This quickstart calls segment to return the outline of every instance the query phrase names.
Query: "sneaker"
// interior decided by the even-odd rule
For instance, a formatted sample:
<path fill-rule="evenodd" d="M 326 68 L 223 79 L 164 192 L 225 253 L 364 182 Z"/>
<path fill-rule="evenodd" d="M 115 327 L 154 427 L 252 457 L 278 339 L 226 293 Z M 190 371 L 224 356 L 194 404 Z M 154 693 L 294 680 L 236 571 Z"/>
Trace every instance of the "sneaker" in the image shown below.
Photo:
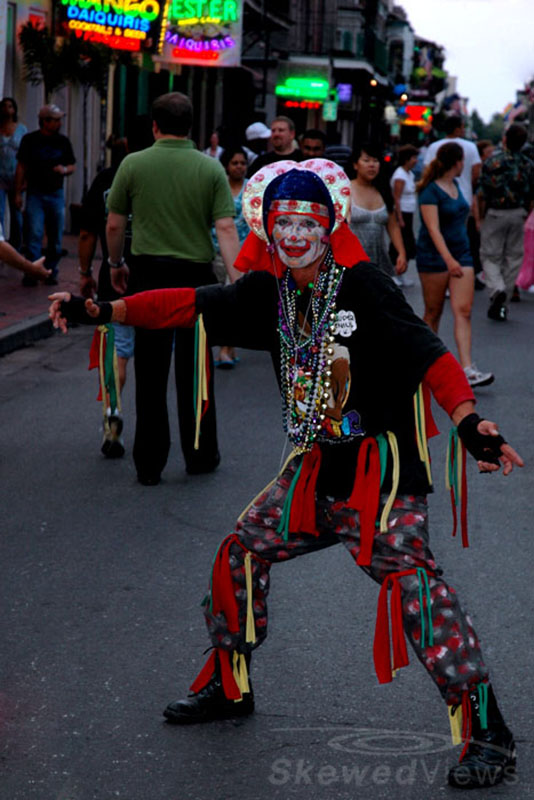
<path fill-rule="evenodd" d="M 490 304 L 487 313 L 488 318 L 497 321 L 506 321 L 507 315 L 507 310 L 504 304 L 506 299 L 506 293 L 502 290 L 501 292 L 497 292 L 491 297 Z"/>
<path fill-rule="evenodd" d="M 101 451 L 107 459 L 120 458 L 124 455 L 125 451 L 123 439 L 121 435 L 123 427 L 123 421 L 120 415 L 116 413 L 112 415 L 109 411 L 103 423 L 104 433 Z"/>
<path fill-rule="evenodd" d="M 464 372 L 471 387 L 477 387 L 489 385 L 494 381 L 494 375 L 491 373 L 484 373 L 479 370 L 474 363 L 469 366 L 464 367 Z"/>
<path fill-rule="evenodd" d="M 515 284 L 512 295 L 510 299 L 511 302 L 520 302 L 521 298 L 520 296 L 519 287 Z"/>

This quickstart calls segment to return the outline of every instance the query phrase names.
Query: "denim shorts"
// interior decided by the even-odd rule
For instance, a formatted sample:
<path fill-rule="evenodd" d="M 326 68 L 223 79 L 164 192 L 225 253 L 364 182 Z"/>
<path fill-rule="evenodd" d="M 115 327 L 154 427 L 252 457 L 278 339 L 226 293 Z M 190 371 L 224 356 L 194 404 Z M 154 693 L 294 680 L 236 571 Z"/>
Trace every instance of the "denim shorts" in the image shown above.
<path fill-rule="evenodd" d="M 125 325 L 118 323 L 112 323 L 114 328 L 115 338 L 115 345 L 118 358 L 119 357 L 127 359 L 131 358 L 134 354 L 135 334 L 135 330 L 133 326 Z"/>

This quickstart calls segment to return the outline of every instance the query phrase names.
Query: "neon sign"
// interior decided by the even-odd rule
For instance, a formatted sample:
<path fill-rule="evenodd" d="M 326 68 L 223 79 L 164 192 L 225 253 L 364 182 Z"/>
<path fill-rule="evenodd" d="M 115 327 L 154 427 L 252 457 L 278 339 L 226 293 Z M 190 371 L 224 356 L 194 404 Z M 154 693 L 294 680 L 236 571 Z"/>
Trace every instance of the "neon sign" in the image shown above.
<path fill-rule="evenodd" d="M 284 102 L 284 106 L 288 108 L 297 108 L 314 109 L 318 109 L 322 106 L 320 102 L 310 101 L 304 101 L 288 100 Z"/>
<path fill-rule="evenodd" d="M 113 49 L 153 52 L 159 52 L 163 44 L 163 26 L 167 17 L 168 4 L 167 0 L 60 0 L 59 5 L 60 26 L 68 32 L 73 32 L 76 36 L 85 40 L 104 44 Z"/>
<path fill-rule="evenodd" d="M 223 21 L 234 22 L 238 22 L 240 15 L 239 3 L 235 0 L 171 0 L 170 4 L 169 15 L 169 20 L 183 20 L 185 24 L 196 24 L 219 23 Z"/>
<path fill-rule="evenodd" d="M 329 88 L 328 81 L 321 78 L 313 78 L 287 77 L 284 84 L 278 84 L 275 88 L 276 96 L 313 101 L 323 101 L 328 98 Z"/>
<path fill-rule="evenodd" d="M 424 127 L 431 125 L 433 120 L 432 110 L 431 107 L 424 105 L 406 105 L 403 110 L 405 114 L 402 114 L 402 125 Z"/>
<path fill-rule="evenodd" d="M 240 66 L 242 26 L 242 0 L 170 0 L 168 8 L 168 26 L 164 36 L 164 45 L 160 61 L 196 65 L 221 67 L 226 66 Z"/>

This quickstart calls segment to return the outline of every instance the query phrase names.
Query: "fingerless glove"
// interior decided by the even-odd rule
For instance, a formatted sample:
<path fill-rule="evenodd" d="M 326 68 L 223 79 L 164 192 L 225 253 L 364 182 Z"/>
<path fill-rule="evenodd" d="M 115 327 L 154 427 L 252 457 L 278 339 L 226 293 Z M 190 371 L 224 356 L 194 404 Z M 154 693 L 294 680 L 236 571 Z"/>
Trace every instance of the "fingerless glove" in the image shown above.
<path fill-rule="evenodd" d="M 506 443 L 503 437 L 499 435 L 495 436 L 478 433 L 477 425 L 484 420 L 476 413 L 471 413 L 462 419 L 457 428 L 459 436 L 469 453 L 478 461 L 483 461 L 494 464 L 499 464 L 499 457 L 502 455 L 501 450 L 501 446 Z"/>
<path fill-rule="evenodd" d="M 111 321 L 112 313 L 112 304 L 109 302 L 97 302 L 96 304 L 100 309 L 100 314 L 96 317 L 90 316 L 87 312 L 85 304 L 85 299 L 79 296 L 72 295 L 69 301 L 62 301 L 60 307 L 60 313 L 68 322 L 93 325 L 105 324 Z"/>

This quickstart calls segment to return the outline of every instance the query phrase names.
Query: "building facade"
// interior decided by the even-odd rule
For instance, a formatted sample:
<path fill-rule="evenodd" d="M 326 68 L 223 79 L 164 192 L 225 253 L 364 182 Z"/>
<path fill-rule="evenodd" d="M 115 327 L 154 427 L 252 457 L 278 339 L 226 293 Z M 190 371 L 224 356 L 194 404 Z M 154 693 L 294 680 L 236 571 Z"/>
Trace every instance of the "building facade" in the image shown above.
<path fill-rule="evenodd" d="M 201 149 L 207 146 L 211 131 L 218 129 L 223 144 L 243 140 L 246 127 L 257 120 L 268 123 L 278 113 L 293 117 L 299 133 L 309 127 L 324 129 L 331 141 L 352 146 L 357 140 L 373 139 L 385 144 L 391 140 L 419 141 L 429 121 L 415 114 L 435 107 L 436 98 L 447 84 L 443 48 L 416 35 L 403 9 L 391 0 L 224 0 L 203 0 L 197 3 L 198 20 L 184 19 L 194 5 L 180 0 L 161 0 L 161 37 L 165 38 L 162 54 L 155 55 L 154 38 L 147 34 L 143 44 L 97 32 L 104 29 L 93 21 L 105 17 L 103 9 L 121 9 L 122 0 L 105 3 L 70 0 L 0 0 L 0 85 L 3 96 L 14 96 L 19 106 L 19 116 L 29 130 L 36 129 L 38 108 L 46 101 L 43 84 L 33 86 L 24 79 L 23 56 L 17 37 L 21 26 L 28 22 L 65 36 L 58 22 L 68 12 L 75 30 L 90 28 L 92 36 L 108 45 L 113 53 L 103 97 L 70 82 L 47 98 L 66 110 L 63 132 L 72 140 L 78 163 L 77 171 L 67 183 L 67 205 L 80 204 L 84 191 L 105 159 L 105 138 L 112 133 L 128 137 L 134 149 L 150 144 L 150 105 L 157 96 L 168 91 L 183 91 L 194 100 L 193 138 Z M 224 8 L 230 22 L 220 18 L 207 34 L 202 31 L 203 19 Z M 224 61 L 233 48 L 241 50 L 229 61 Z M 132 30 L 129 35 L 141 37 L 143 32 Z M 239 27 L 239 37 L 234 36 L 232 25 Z"/>

